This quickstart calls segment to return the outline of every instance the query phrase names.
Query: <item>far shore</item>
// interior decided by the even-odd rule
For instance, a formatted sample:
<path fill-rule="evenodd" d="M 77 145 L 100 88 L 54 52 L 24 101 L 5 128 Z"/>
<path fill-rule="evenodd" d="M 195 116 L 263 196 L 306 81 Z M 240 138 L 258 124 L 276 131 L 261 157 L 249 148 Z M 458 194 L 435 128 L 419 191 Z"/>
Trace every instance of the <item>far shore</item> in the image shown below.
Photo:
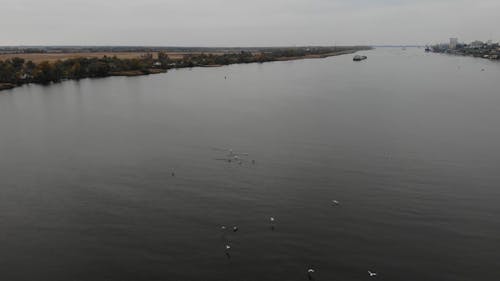
<path fill-rule="evenodd" d="M 306 59 L 317 59 L 354 53 L 361 50 L 368 50 L 368 47 L 296 47 L 292 48 L 271 48 L 258 50 L 234 52 L 230 53 L 213 51 L 209 52 L 201 52 L 197 51 L 185 52 L 94 52 L 26 53 L 0 54 L 0 63 L 3 63 L 4 71 L 4 78 L 0 77 L 0 91 L 31 83 L 42 84 L 56 83 L 61 81 L 77 79 L 116 76 L 137 76 L 164 73 L 171 69 L 199 67 L 219 67 L 234 64 L 260 63 L 276 61 L 288 61 Z M 14 71 L 9 72 L 9 67 Z"/>
<path fill-rule="evenodd" d="M 286 57 L 276 59 L 275 61 L 289 61 L 293 60 L 310 59 L 318 59 L 341 55 L 350 54 L 357 52 L 359 50 L 349 50 L 345 51 L 335 52 L 323 54 L 313 54 L 304 56 Z"/>
<path fill-rule="evenodd" d="M 78 58 L 101 58 L 106 56 L 109 57 L 116 57 L 120 59 L 129 59 L 140 58 L 149 54 L 156 56 L 158 52 L 80 52 L 76 53 L 24 53 L 0 54 L 0 61 L 16 58 L 21 58 L 27 61 L 32 61 L 35 63 L 39 63 L 44 61 L 53 62 L 63 60 Z M 302 56 L 284 57 L 275 59 L 275 61 L 285 61 L 318 58 L 323 58 L 354 53 L 358 50 L 349 50 L 345 51 L 333 52 L 325 54 L 313 54 Z M 197 52 L 166 52 L 170 59 L 175 60 L 181 60 L 184 56 L 188 56 L 204 54 L 211 54 L 216 56 L 223 54 L 220 52 L 213 52 L 209 53 Z M 205 67 L 218 67 L 224 65 L 209 65 Z"/>

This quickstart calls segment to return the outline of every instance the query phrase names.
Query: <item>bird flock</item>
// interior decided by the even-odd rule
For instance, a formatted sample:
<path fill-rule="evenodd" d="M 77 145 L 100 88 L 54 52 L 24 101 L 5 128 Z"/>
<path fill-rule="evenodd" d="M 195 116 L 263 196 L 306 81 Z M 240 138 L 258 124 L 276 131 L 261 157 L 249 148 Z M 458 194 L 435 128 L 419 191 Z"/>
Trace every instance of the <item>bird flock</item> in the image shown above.
<path fill-rule="evenodd" d="M 215 160 L 224 161 L 224 162 L 233 163 L 237 163 L 238 165 L 242 165 L 245 163 L 250 163 L 255 166 L 256 162 L 253 158 L 251 161 L 247 159 L 247 156 L 249 156 L 249 153 L 240 152 L 236 152 L 232 149 L 213 148 L 214 150 L 223 152 L 227 153 L 222 157 L 218 158 L 215 158 Z"/>
<path fill-rule="evenodd" d="M 231 149 L 224 149 L 214 148 L 214 150 L 222 151 L 228 153 L 222 158 L 216 158 L 215 160 L 225 161 L 229 163 L 236 163 L 241 165 L 245 162 L 250 162 L 253 166 L 257 162 L 254 160 L 248 161 L 245 156 L 249 156 L 249 153 L 242 153 L 236 152 Z M 222 230 L 222 236 L 224 244 L 224 252 L 227 259 L 231 259 L 231 243 L 227 235 L 228 226 L 223 225 L 219 228 Z M 306 271 L 307 277 L 309 281 L 316 281 L 315 276 L 316 270 L 310 266 Z M 269 217 L 269 222 L 271 231 L 274 231 L 276 228 L 276 217 Z M 377 272 L 374 272 L 368 269 L 368 275 L 370 278 L 374 278 L 378 276 Z M 334 206 L 339 206 L 340 202 L 337 200 L 331 200 L 331 204 Z M 231 229 L 233 233 L 238 232 L 239 230 L 238 226 L 233 226 Z M 175 173 L 176 172 L 172 171 L 170 176 L 175 177 Z"/>

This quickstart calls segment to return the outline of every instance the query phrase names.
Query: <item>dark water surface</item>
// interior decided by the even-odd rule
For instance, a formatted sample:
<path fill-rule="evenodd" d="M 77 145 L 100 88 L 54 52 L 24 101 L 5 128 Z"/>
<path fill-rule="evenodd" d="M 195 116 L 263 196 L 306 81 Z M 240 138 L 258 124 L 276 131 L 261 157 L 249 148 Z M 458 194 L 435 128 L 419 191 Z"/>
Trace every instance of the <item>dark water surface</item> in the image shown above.
<path fill-rule="evenodd" d="M 313 266 L 316 280 L 372 280 L 366 270 L 378 271 L 377 280 L 465 280 L 500 280 L 500 64 L 488 60 L 423 53 L 423 49 L 381 49 L 364 52 L 369 60 L 354 64 L 351 55 L 322 59 L 172 71 L 166 74 L 129 78 L 119 77 L 65 82 L 49 86 L 31 85 L 0 93 L 0 280 L 53 281 L 260 280 L 307 280 L 306 269 Z M 216 161 L 226 154 L 212 148 L 216 147 L 248 152 L 256 164 Z M 223 233 L 221 226 L 238 226 L 240 231 Z M 231 260 L 225 256 L 225 240 L 229 240 Z M 276 217 L 276 230 L 271 231 L 269 217 Z M 341 201 L 334 207 L 332 200 Z"/>

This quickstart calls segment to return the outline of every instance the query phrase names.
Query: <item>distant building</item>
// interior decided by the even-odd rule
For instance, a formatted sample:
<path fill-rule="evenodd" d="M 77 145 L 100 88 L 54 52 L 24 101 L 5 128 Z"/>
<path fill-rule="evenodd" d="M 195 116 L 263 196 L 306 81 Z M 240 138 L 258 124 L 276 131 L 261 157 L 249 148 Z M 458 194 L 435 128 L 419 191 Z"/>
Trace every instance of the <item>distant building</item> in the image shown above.
<path fill-rule="evenodd" d="M 450 38 L 449 49 L 456 49 L 458 44 L 458 38 Z"/>
<path fill-rule="evenodd" d="M 469 45 L 470 48 L 480 48 L 485 44 L 481 41 L 478 40 L 471 42 Z"/>

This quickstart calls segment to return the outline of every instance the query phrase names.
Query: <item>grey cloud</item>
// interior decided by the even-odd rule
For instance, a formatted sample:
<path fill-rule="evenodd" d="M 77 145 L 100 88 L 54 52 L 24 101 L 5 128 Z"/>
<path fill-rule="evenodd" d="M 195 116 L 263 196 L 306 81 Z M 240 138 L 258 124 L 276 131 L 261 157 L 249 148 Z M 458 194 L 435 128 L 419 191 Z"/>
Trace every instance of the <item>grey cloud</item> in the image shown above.
<path fill-rule="evenodd" d="M 0 19 L 0 45 L 141 45 L 254 46 L 282 45 L 377 44 L 422 44 L 444 41 L 449 37 L 456 36 L 465 41 L 490 38 L 496 41 L 500 40 L 500 31 L 496 28 L 500 23 L 497 13 L 500 8 L 500 1 L 494 0 L 419 0 L 257 0 L 253 1 L 231 0 L 146 0 L 139 1 L 123 0 L 90 0 L 86 1 L 74 0 L 24 0 L 10 1 L 0 0 L 2 15 Z"/>

